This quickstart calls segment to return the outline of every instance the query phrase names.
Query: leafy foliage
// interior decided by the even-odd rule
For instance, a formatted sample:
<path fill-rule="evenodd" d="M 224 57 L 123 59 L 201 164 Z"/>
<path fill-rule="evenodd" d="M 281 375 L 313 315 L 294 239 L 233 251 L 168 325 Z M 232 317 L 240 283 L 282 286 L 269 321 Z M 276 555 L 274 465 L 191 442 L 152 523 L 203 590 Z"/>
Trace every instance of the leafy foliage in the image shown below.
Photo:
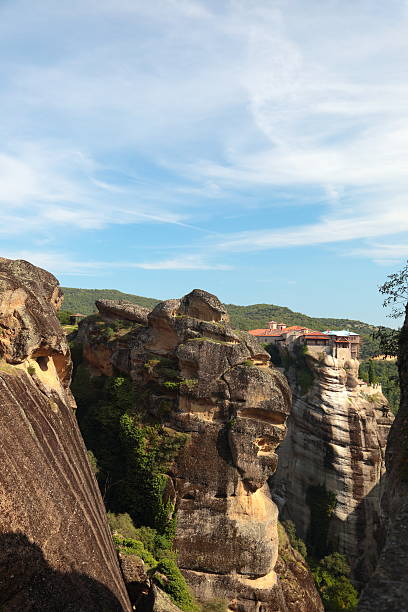
<path fill-rule="evenodd" d="M 389 356 L 393 357 L 398 355 L 398 346 L 400 334 L 400 330 L 392 329 L 381 326 L 373 332 L 372 337 L 377 341 L 378 345 L 378 353 L 385 356 Z"/>
<path fill-rule="evenodd" d="M 177 453 L 185 441 L 186 437 L 177 433 L 172 434 L 159 425 L 146 424 L 141 422 L 137 407 L 140 401 L 129 379 L 120 377 L 110 379 L 100 376 L 92 378 L 84 365 L 78 365 L 72 388 L 78 404 L 78 421 L 87 446 L 95 456 L 99 469 L 97 478 L 108 509 L 117 513 L 128 512 L 132 519 L 137 525 L 155 528 L 161 534 L 170 537 L 174 529 L 173 509 L 170 502 L 165 497 L 167 478 L 165 471 L 169 462 Z"/>
<path fill-rule="evenodd" d="M 378 360 L 369 360 L 361 362 L 359 370 L 359 377 L 366 382 L 372 384 L 381 383 L 383 392 L 389 403 L 391 411 L 396 414 L 399 408 L 400 396 L 400 391 L 398 371 L 396 361 Z"/>
<path fill-rule="evenodd" d="M 282 521 L 282 525 L 283 525 L 288 536 L 290 542 L 293 548 L 299 552 L 303 557 L 307 558 L 307 548 L 303 540 L 297 536 L 296 529 L 294 522 L 290 520 Z"/>
<path fill-rule="evenodd" d="M 358 594 L 348 577 L 350 573 L 350 568 L 344 555 L 336 552 L 323 558 L 312 570 L 312 573 L 324 604 L 326 612 L 337 612 L 346 611 L 351 612 L 355 610 L 358 603 Z"/>
<path fill-rule="evenodd" d="M 70 318 L 71 314 L 74 314 L 72 312 L 63 310 L 61 310 L 57 312 L 57 315 L 58 319 L 62 326 L 63 325 L 69 325 L 70 323 Z"/>
<path fill-rule="evenodd" d="M 199 612 L 186 582 L 177 565 L 174 552 L 171 548 L 171 540 L 164 538 L 155 530 L 147 527 L 135 528 L 129 514 L 117 514 L 109 513 L 108 518 L 117 550 L 125 554 L 138 556 L 146 563 L 154 580 L 170 597 L 178 607 L 186 612 Z M 126 534 L 131 533 L 131 538 Z"/>
<path fill-rule="evenodd" d="M 388 315 L 393 318 L 399 318 L 405 313 L 405 306 L 408 300 L 408 260 L 404 267 L 399 271 L 388 276 L 388 280 L 382 285 L 379 288 L 380 293 L 387 296 L 384 300 L 383 305 L 386 307 L 391 306 L 392 308 L 391 313 Z"/>
<path fill-rule="evenodd" d="M 156 580 L 162 588 L 166 591 L 177 606 L 187 612 L 194 611 L 198 611 L 198 607 L 196 606 L 183 576 L 175 561 L 169 558 L 164 558 L 158 563 L 157 571 L 166 578 L 156 577 Z"/>

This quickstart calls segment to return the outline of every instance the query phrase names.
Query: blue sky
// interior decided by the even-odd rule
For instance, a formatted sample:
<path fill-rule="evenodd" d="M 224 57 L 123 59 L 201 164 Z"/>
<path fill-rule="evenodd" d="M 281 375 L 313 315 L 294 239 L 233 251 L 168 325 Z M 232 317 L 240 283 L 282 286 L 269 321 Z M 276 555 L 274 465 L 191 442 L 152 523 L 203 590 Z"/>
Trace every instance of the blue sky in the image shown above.
<path fill-rule="evenodd" d="M 112 288 L 158 298 L 177 297 L 198 286 L 217 294 L 225 303 L 277 303 L 314 316 L 341 316 L 388 324 L 377 289 L 388 274 L 401 268 L 408 256 L 408 3 L 404 0 L 215 0 L 0 0 L 0 235 L 2 256 L 27 259 L 53 272 L 63 285 L 90 288 Z"/>

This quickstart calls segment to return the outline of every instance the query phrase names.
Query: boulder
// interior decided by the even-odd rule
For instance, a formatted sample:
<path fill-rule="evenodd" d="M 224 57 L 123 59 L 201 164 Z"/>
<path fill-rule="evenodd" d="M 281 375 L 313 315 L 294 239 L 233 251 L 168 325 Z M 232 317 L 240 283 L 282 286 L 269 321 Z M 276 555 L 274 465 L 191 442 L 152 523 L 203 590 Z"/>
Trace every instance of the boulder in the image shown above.
<path fill-rule="evenodd" d="M 133 321 L 142 325 L 147 325 L 148 319 L 149 309 L 145 308 L 124 300 L 110 300 L 104 299 L 102 300 L 96 300 L 95 304 L 100 314 L 105 318 L 112 320 L 122 320 Z"/>

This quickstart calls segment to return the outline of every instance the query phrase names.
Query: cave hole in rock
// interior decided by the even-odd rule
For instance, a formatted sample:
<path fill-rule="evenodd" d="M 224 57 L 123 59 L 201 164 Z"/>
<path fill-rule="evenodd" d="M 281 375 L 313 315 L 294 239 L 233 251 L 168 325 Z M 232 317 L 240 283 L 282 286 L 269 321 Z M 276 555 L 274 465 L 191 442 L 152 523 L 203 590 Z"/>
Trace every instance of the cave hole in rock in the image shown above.
<path fill-rule="evenodd" d="M 286 415 L 282 413 L 278 412 L 273 412 L 257 408 L 247 408 L 239 411 L 239 416 L 242 417 L 255 419 L 264 422 L 276 425 L 284 425 L 286 420 Z"/>
<path fill-rule="evenodd" d="M 48 365 L 49 357 L 47 356 L 39 356 L 35 358 L 35 359 L 39 366 L 42 371 L 47 371 L 48 369 Z"/>
<path fill-rule="evenodd" d="M 182 496 L 182 499 L 187 500 L 194 500 L 195 498 L 195 496 L 191 493 L 187 493 Z"/>

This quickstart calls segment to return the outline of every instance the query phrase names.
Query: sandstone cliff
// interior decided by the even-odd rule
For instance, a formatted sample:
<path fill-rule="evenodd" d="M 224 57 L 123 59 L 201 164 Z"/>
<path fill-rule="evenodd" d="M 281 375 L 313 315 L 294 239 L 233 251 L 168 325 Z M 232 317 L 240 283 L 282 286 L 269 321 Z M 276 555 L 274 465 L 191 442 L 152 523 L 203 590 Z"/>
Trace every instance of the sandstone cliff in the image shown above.
<path fill-rule="evenodd" d="M 389 612 L 400 612 L 408 609 L 408 584 L 407 580 L 408 564 L 408 409 L 408 308 L 407 306 L 405 321 L 401 333 L 398 364 L 401 390 L 401 403 L 387 442 L 386 459 L 387 473 L 385 479 L 382 504 L 386 519 L 385 543 L 380 556 L 375 572 L 362 594 L 358 610 L 362 612 L 370 612 L 374 610 L 385 610 Z"/>
<path fill-rule="evenodd" d="M 358 380 L 358 362 L 354 360 L 338 360 L 330 355 L 301 352 L 295 346 L 282 356 L 293 393 L 293 408 L 288 423 L 288 435 L 280 447 L 278 469 L 272 480 L 273 497 L 279 504 L 283 518 L 294 520 L 299 535 L 307 542 L 310 551 L 319 556 L 327 554 L 332 548 L 346 555 L 353 568 L 355 579 L 365 581 L 372 572 L 377 559 L 382 521 L 380 504 L 382 476 L 385 470 L 384 459 L 386 440 L 393 417 L 384 417 L 380 408 L 386 401 L 379 388 L 369 387 Z"/>
<path fill-rule="evenodd" d="M 275 451 L 287 432 L 285 422 L 290 409 L 290 391 L 285 377 L 270 365 L 269 356 L 249 334 L 235 331 L 230 327 L 227 313 L 216 297 L 201 290 L 195 290 L 181 299 L 161 302 L 148 314 L 148 325 L 133 325 L 127 334 L 117 333 L 110 339 L 97 317 L 90 317 L 81 323 L 78 337 L 83 344 L 84 354 L 91 372 L 108 376 L 115 372 L 130 374 L 143 402 L 139 408 L 148 418 L 159 419 L 170 430 L 186 434 L 186 443 L 168 470 L 169 479 L 167 494 L 174 500 L 177 516 L 177 528 L 175 546 L 179 553 L 178 563 L 200 601 L 227 600 L 229 610 L 240 612 L 312 612 L 323 608 L 309 574 L 287 542 L 283 543 L 287 556 L 278 558 L 277 509 L 270 496 L 267 479 L 276 468 L 277 458 Z M 126 321 L 136 321 L 125 304 L 97 304 L 105 322 L 122 316 Z"/>
<path fill-rule="evenodd" d="M 101 496 L 89 466 L 85 449 L 74 415 L 75 402 L 69 390 L 71 363 L 67 341 L 55 315 L 62 299 L 57 280 L 50 274 L 26 262 L 0 259 L 0 574 L 0 608 L 5 611 L 29 610 L 36 611 L 118 611 L 131 609 L 108 528 Z"/>

